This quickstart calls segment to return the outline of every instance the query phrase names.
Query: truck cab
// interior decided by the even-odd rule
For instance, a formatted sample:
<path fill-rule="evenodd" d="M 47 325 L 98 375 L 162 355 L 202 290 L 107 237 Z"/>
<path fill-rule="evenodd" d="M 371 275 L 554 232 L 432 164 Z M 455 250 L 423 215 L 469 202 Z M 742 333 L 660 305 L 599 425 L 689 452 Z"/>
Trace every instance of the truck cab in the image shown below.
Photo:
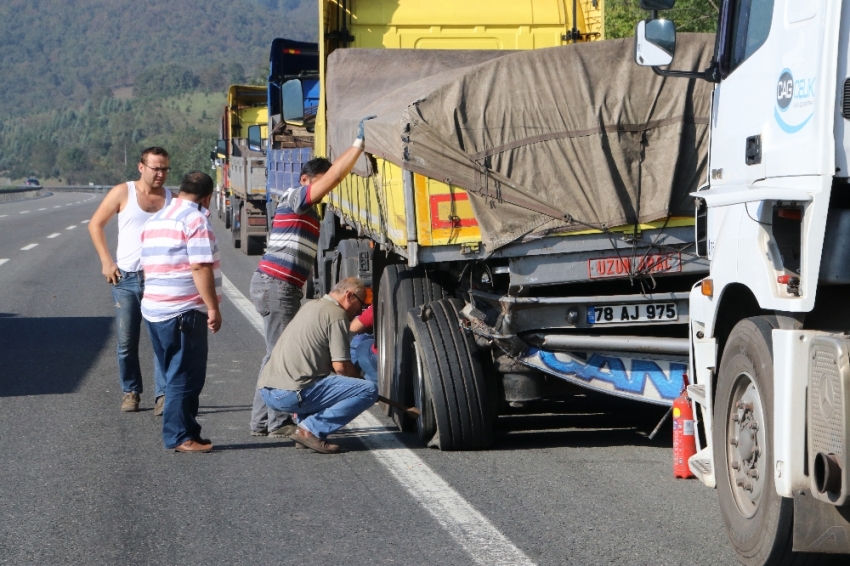
<path fill-rule="evenodd" d="M 777 564 L 814 553 L 850 554 L 850 510 L 848 503 L 850 368 L 847 337 L 850 332 L 850 193 L 846 124 L 850 118 L 848 56 L 850 33 L 850 3 L 821 0 L 723 0 L 720 9 L 714 59 L 705 72 L 689 73 L 675 71 L 675 27 L 657 13 L 673 7 L 673 0 L 642 0 L 640 5 L 652 14 L 636 28 L 636 62 L 666 76 L 717 83 L 712 93 L 708 178 L 695 194 L 698 252 L 710 261 L 710 272 L 690 293 L 692 398 L 701 408 L 703 447 L 689 462 L 691 469 L 706 485 L 717 488 L 721 510 L 732 547 L 744 564 Z"/>

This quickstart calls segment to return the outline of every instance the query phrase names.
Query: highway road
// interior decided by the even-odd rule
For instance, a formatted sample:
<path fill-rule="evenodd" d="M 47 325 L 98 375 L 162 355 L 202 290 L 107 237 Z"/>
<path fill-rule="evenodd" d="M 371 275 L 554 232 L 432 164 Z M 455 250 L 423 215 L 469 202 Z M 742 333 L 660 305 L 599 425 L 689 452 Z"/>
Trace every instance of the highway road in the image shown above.
<path fill-rule="evenodd" d="M 85 226 L 103 195 L 59 193 L 39 199 L 0 205 L 0 564 L 150 564 L 479 565 L 714 565 L 737 564 L 723 531 L 715 493 L 695 481 L 673 480 L 669 425 L 662 439 L 646 440 L 664 410 L 586 396 L 538 407 L 535 413 L 500 417 L 495 449 L 476 453 L 445 453 L 420 447 L 411 435 L 397 433 L 375 409 L 359 417 L 337 440 L 348 452 L 329 456 L 294 449 L 292 442 L 250 437 L 248 423 L 253 389 L 264 346 L 246 296 L 258 260 L 233 249 L 223 225 L 215 219 L 227 285 L 221 332 L 211 337 L 208 381 L 201 398 L 200 422 L 217 449 L 208 455 L 177 454 L 162 447 L 159 418 L 153 416 L 153 387 L 144 393 L 140 413 L 121 414 L 112 301 Z M 146 385 L 152 385 L 150 341 L 143 335 L 142 356 Z M 109 228 L 110 245 L 115 249 L 115 222 Z"/>

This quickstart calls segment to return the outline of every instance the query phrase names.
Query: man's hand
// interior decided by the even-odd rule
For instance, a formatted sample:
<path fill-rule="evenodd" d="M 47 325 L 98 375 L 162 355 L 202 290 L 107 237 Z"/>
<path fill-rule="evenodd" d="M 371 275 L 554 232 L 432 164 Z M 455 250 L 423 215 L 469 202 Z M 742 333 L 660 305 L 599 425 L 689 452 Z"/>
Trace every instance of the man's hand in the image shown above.
<path fill-rule="evenodd" d="M 208 309 L 208 327 L 213 334 L 217 332 L 220 328 L 222 324 L 222 317 L 220 312 L 216 309 Z"/>
<path fill-rule="evenodd" d="M 332 362 L 332 366 L 335 374 L 343 376 L 359 378 L 360 375 L 355 365 L 351 361 L 348 360 L 344 361 L 336 361 Z"/>
<path fill-rule="evenodd" d="M 365 147 L 365 121 L 373 119 L 377 117 L 376 115 L 372 115 L 363 118 L 359 123 L 357 136 L 353 145 L 355 147 L 361 150 Z"/>
<path fill-rule="evenodd" d="M 115 263 L 111 261 L 111 263 L 103 265 L 102 273 L 105 277 L 107 282 L 115 286 L 119 281 L 121 277 L 119 269 Z"/>

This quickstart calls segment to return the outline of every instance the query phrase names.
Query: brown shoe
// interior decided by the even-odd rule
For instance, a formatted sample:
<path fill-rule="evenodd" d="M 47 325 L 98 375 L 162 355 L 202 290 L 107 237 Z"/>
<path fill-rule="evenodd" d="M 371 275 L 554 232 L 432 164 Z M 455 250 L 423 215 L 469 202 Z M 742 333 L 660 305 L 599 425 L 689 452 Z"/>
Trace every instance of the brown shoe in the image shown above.
<path fill-rule="evenodd" d="M 122 399 L 121 410 L 123 412 L 136 412 L 139 410 L 140 394 L 133 392 L 125 393 Z"/>
<path fill-rule="evenodd" d="M 342 452 L 340 446 L 328 443 L 322 439 L 318 438 L 304 428 L 298 427 L 296 432 L 290 437 L 294 442 L 305 447 L 324 454 L 333 454 Z"/>
<path fill-rule="evenodd" d="M 161 395 L 161 396 L 157 397 L 155 401 L 154 416 L 163 416 L 165 396 Z"/>
<path fill-rule="evenodd" d="M 290 438 L 296 431 L 296 425 L 292 423 L 287 423 L 276 429 L 267 433 L 269 437 L 280 438 Z"/>
<path fill-rule="evenodd" d="M 201 439 L 197 440 L 188 440 L 174 449 L 176 452 L 189 453 L 206 453 L 212 451 L 213 447 L 212 442 L 206 439 Z"/>

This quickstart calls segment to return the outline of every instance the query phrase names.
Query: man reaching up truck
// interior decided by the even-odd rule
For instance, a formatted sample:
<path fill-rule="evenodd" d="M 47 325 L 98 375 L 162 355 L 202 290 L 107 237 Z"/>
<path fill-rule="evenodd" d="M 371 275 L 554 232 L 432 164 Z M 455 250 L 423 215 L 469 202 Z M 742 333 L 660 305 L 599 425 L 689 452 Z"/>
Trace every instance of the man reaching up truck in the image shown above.
<path fill-rule="evenodd" d="M 250 294 L 255 308 L 263 318 L 267 350 L 260 367 L 260 376 L 270 358 L 275 345 L 298 310 L 303 296 L 303 289 L 315 261 L 319 235 L 319 218 L 315 206 L 341 182 L 353 168 L 364 147 L 364 122 L 375 117 L 370 116 L 361 120 L 357 137 L 353 145 L 340 156 L 333 165 L 325 158 L 316 158 L 306 163 L 301 171 L 300 187 L 287 190 L 277 208 L 269 235 L 267 248 L 251 281 Z M 258 390 L 255 390 L 250 427 L 252 436 L 268 436 L 287 437 L 295 430 L 288 413 L 279 413 L 266 405 Z"/>

